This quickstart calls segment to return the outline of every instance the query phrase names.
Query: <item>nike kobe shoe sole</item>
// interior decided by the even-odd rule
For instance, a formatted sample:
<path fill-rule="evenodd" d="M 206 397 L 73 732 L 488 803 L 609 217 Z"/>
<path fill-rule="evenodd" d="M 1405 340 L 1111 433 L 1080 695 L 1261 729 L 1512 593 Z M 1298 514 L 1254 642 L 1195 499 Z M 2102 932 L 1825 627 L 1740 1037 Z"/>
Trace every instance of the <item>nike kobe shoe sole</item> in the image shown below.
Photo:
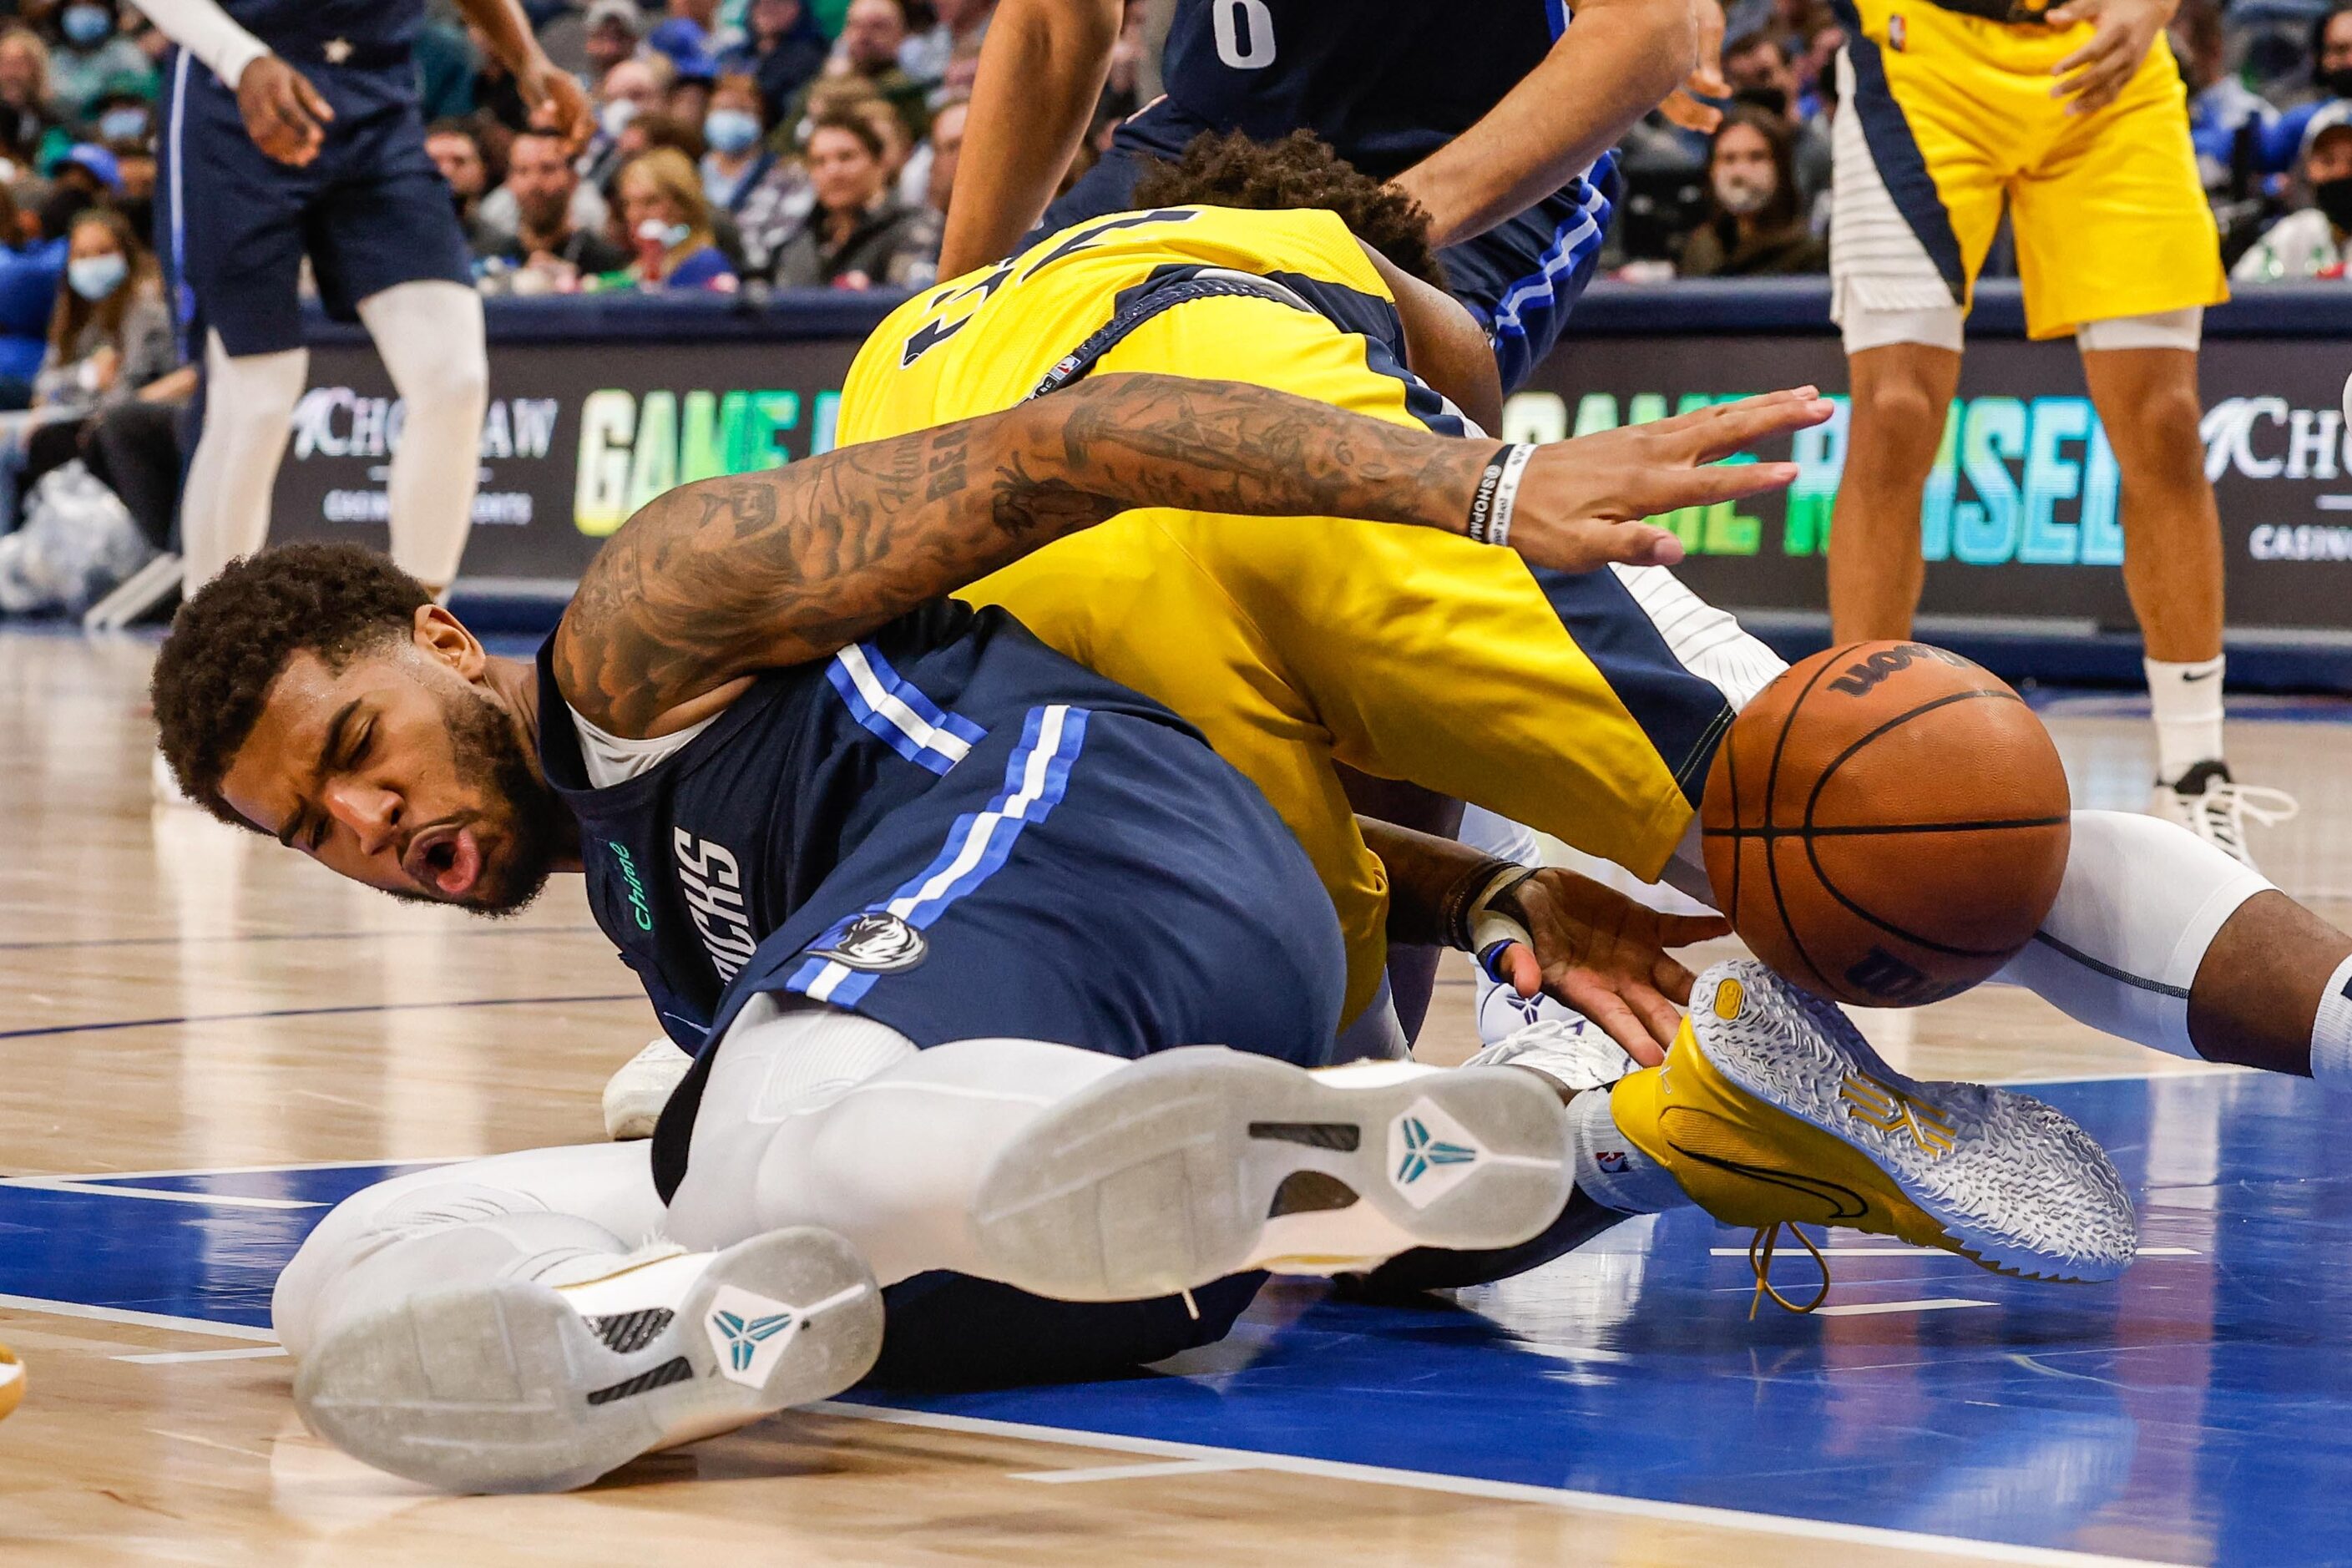
<path fill-rule="evenodd" d="M 1692 993 L 1690 1016 L 1664 1066 L 1623 1079 L 1611 1105 L 1621 1131 L 1669 1168 L 1691 1198 L 1722 1222 L 1762 1227 L 1780 1222 L 1841 1226 L 1958 1253 L 1998 1272 L 2056 1280 L 2099 1281 L 2120 1275 L 2137 1252 L 2136 1214 L 2119 1176 L 2104 1152 L 2072 1119 L 2025 1095 L 1967 1083 L 1913 1081 L 1883 1061 L 1843 1013 L 1751 961 L 1732 961 L 1705 971 Z"/>
<path fill-rule="evenodd" d="M 1538 1234 L 1559 1215 L 1570 1193 L 1562 1098 L 1538 1075 L 1505 1068 L 1438 1070 L 1380 1062 L 1316 1072 L 1222 1047 L 1164 1050 L 1121 1069 L 1045 1113 L 992 1162 L 973 1202 L 973 1227 L 991 1276 L 1039 1294 L 1076 1300 L 1134 1300 L 1175 1293 L 1253 1267 L 1316 1274 L 1358 1268 L 1417 1246 L 1480 1249 L 1515 1245 Z"/>
<path fill-rule="evenodd" d="M 804 1227 L 771 1232 L 709 1256 L 667 1303 L 584 1316 L 566 1291 L 531 1281 L 507 1280 L 424 1291 L 355 1315 L 332 1328 L 301 1365 L 294 1387 L 298 1408 L 310 1427 L 344 1451 L 379 1468 L 452 1492 L 557 1491 L 583 1486 L 643 1453 L 708 1436 L 848 1388 L 870 1368 L 880 1349 L 883 1310 L 870 1270 L 848 1243 L 828 1231 Z M 604 1302 L 616 1305 L 612 1282 L 598 1282 Z"/>

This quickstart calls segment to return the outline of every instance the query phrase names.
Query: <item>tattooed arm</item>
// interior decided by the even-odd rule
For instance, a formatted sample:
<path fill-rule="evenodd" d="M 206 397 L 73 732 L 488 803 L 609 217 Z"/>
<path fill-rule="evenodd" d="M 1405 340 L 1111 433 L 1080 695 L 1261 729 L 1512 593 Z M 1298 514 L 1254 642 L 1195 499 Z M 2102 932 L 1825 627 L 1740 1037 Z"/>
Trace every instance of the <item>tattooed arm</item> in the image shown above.
<path fill-rule="evenodd" d="M 623 737 L 667 733 L 716 710 L 752 671 L 820 658 L 893 618 L 1063 536 L 1138 506 L 1278 516 L 1340 516 L 1463 532 L 1477 480 L 1496 446 L 1433 435 L 1249 384 L 1161 375 L 1100 375 L 1004 412 L 851 447 L 768 471 L 700 480 L 658 497 L 632 518 L 592 563 L 559 631 L 554 658 L 563 695 L 591 721 Z M 1671 535 L 1631 520 L 1681 505 L 1775 488 L 1794 476 L 1789 464 L 1696 468 L 1760 435 L 1817 422 L 1828 405 L 1786 393 L 1749 402 L 1771 410 L 1695 426 L 1691 421 L 1750 406 L 1738 405 L 1547 447 L 1526 470 L 1513 542 L 1534 560 L 1569 569 L 1678 558 Z"/>

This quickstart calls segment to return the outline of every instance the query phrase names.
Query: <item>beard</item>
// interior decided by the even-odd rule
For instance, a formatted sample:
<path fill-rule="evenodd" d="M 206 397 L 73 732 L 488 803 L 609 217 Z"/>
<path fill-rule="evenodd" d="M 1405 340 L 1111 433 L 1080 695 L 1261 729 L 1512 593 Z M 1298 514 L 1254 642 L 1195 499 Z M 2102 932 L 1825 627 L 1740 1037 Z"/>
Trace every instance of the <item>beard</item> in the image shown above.
<path fill-rule="evenodd" d="M 552 873 L 563 807 L 552 789 L 543 780 L 506 712 L 486 695 L 467 688 L 442 699 L 458 783 L 484 803 L 467 823 L 478 834 L 488 827 L 502 853 L 493 861 L 487 858 L 479 881 L 457 903 L 488 918 L 506 918 L 520 912 L 538 898 Z M 405 901 L 446 906 L 454 900 L 418 891 L 394 889 L 394 896 Z M 492 846 L 483 845 L 486 858 Z"/>

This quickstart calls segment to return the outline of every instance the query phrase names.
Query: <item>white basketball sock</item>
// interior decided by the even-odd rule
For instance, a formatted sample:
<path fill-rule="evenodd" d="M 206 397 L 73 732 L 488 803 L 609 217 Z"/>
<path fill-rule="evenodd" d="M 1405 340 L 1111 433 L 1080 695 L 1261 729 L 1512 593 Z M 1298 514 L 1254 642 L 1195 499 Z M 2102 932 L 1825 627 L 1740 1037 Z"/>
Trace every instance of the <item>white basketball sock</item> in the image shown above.
<path fill-rule="evenodd" d="M 2335 1092 L 2352 1092 L 2352 957 L 2348 957 L 2333 972 L 2320 998 L 2314 1026 L 2309 1061 L 2315 1081 Z"/>
<path fill-rule="evenodd" d="M 1571 1170 L 1576 1186 L 1602 1206 L 1626 1214 L 1660 1213 L 1688 1205 L 1691 1202 L 1670 1174 L 1622 1133 L 1614 1119 L 1611 1091 L 1589 1090 L 1576 1096 L 1568 1106 Z"/>
<path fill-rule="evenodd" d="M 2169 784 L 2200 763 L 2222 759 L 2224 657 L 2204 661 L 2176 663 L 2143 658 L 2158 739 L 2158 781 Z"/>
<path fill-rule="evenodd" d="M 358 310 L 404 402 L 401 440 L 392 460 L 388 493 L 391 552 L 396 564 L 437 592 L 446 590 L 457 574 L 470 529 L 478 476 L 480 442 L 488 393 L 488 371 L 481 301 L 475 289 L 446 280 L 420 280 L 388 288 L 359 302 Z"/>

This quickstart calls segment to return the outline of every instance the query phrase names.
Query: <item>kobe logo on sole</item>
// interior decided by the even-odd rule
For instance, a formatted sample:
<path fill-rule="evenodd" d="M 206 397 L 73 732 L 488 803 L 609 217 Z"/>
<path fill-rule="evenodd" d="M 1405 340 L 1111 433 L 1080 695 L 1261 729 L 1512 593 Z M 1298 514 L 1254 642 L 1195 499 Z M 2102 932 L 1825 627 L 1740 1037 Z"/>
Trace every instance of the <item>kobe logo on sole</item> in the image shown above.
<path fill-rule="evenodd" d="M 797 1318 L 786 1305 L 730 1286 L 717 1291 L 705 1321 L 706 1331 L 724 1377 L 753 1386 L 761 1386 L 788 1343 Z"/>
<path fill-rule="evenodd" d="M 1423 1207 L 1457 1184 L 1486 1152 L 1461 1124 L 1424 1097 L 1391 1123 L 1388 1153 L 1392 1183 L 1414 1207 Z"/>

